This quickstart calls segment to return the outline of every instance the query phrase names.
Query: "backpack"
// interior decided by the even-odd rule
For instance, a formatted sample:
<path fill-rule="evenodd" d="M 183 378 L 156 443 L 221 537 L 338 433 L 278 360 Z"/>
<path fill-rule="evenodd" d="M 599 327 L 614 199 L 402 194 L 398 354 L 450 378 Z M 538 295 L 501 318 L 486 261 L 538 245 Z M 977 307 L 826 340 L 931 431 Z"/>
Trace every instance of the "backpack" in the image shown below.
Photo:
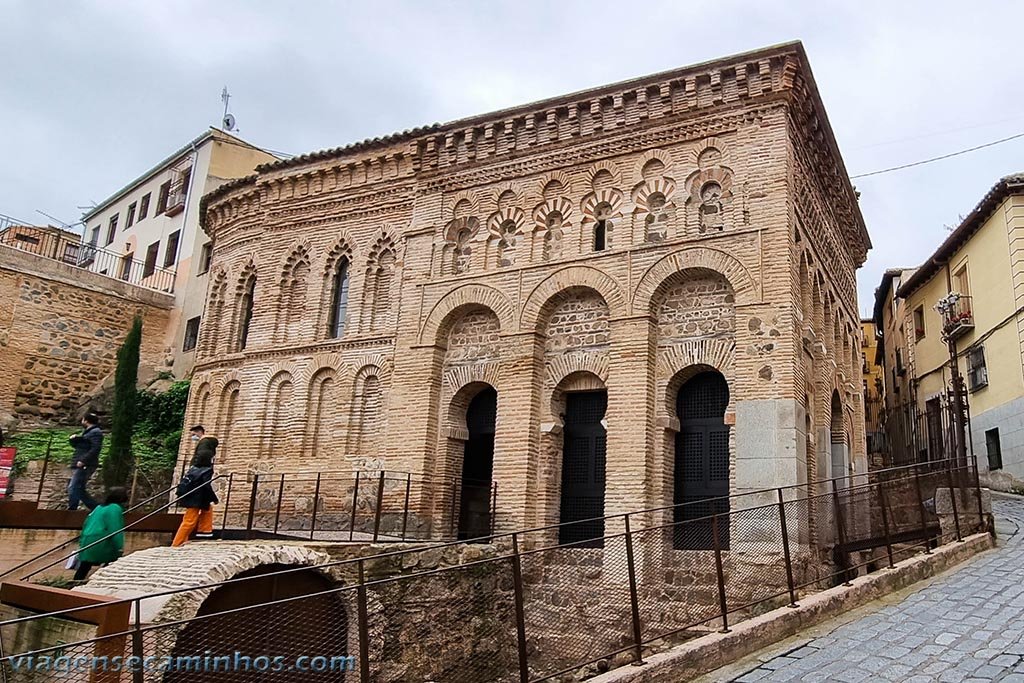
<path fill-rule="evenodd" d="M 194 493 L 198 483 L 195 477 L 192 476 L 192 472 L 190 469 L 182 478 L 176 488 L 176 496 L 181 497 L 190 493 Z"/>

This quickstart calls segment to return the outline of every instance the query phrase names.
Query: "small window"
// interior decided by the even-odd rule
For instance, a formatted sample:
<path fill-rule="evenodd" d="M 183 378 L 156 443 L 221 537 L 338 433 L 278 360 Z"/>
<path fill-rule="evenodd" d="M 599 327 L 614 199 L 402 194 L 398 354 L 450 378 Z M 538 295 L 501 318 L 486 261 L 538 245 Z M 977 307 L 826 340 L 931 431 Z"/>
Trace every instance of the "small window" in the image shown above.
<path fill-rule="evenodd" d="M 594 233 L 594 251 L 602 251 L 606 249 L 607 228 L 606 221 L 600 220 L 595 224 Z"/>
<path fill-rule="evenodd" d="M 15 234 L 15 240 L 27 243 L 31 245 L 36 245 L 40 244 L 39 238 L 34 236 L 22 233 Z"/>
<path fill-rule="evenodd" d="M 92 229 L 90 238 L 89 243 L 90 246 L 95 247 L 98 243 L 99 239 L 99 235 L 101 230 L 100 226 L 97 226 Z"/>
<path fill-rule="evenodd" d="M 105 244 L 107 247 L 113 242 L 115 238 L 119 215 L 115 213 L 109 220 Z"/>
<path fill-rule="evenodd" d="M 167 208 L 171 182 L 167 181 L 161 185 L 159 189 L 158 202 L 156 212 L 158 214 L 164 213 Z"/>
<path fill-rule="evenodd" d="M 984 353 L 984 347 L 979 345 L 971 348 L 968 352 L 968 389 L 973 392 L 988 385 L 987 371 Z"/>
<path fill-rule="evenodd" d="M 612 208 L 607 202 L 603 202 L 594 208 L 594 217 L 596 221 L 593 230 L 593 251 L 602 251 L 608 249 L 608 234 L 611 228 L 611 218 Z"/>
<path fill-rule="evenodd" d="M 247 345 L 250 328 L 254 310 L 254 303 L 256 280 L 253 276 L 247 281 L 240 305 L 242 316 L 238 339 L 238 346 L 239 350 L 244 350 Z"/>
<path fill-rule="evenodd" d="M 130 228 L 135 223 L 137 204 L 132 202 L 129 206 L 127 211 L 125 229 Z"/>
<path fill-rule="evenodd" d="M 165 268 L 173 266 L 176 263 L 180 237 L 180 231 L 175 231 L 168 237 L 167 246 L 165 252 L 163 264 Z"/>
<path fill-rule="evenodd" d="M 915 341 L 919 341 L 925 337 L 925 323 L 924 310 L 923 305 L 914 309 L 913 316 L 915 331 Z"/>
<path fill-rule="evenodd" d="M 160 243 L 156 242 L 148 246 L 143 273 L 143 278 L 151 276 L 155 271 L 158 255 Z"/>
<path fill-rule="evenodd" d="M 328 324 L 328 336 L 333 339 L 342 337 L 344 330 L 348 296 L 349 282 L 349 265 L 347 259 L 342 258 L 337 265 L 333 279 L 330 312 Z"/>
<path fill-rule="evenodd" d="M 200 317 L 195 317 L 188 320 L 186 324 L 182 349 L 183 352 L 192 351 L 197 345 L 200 321 Z"/>
<path fill-rule="evenodd" d="M 970 296 L 970 287 L 967 262 L 957 268 L 953 275 L 953 279 L 955 290 L 963 296 Z"/>
<path fill-rule="evenodd" d="M 999 432 L 998 427 L 985 431 L 985 437 L 989 470 L 999 470 L 1003 467 Z"/>
<path fill-rule="evenodd" d="M 895 357 L 896 365 L 895 371 L 899 376 L 903 376 L 906 370 L 905 368 L 901 349 L 896 349 L 895 353 Z"/>
<path fill-rule="evenodd" d="M 212 243 L 207 241 L 201 248 L 198 274 L 201 275 L 207 273 L 210 268 L 212 260 Z"/>
<path fill-rule="evenodd" d="M 139 221 L 146 218 L 148 214 L 149 207 L 151 199 L 151 193 L 147 193 L 142 198 L 140 202 L 138 218 Z"/>

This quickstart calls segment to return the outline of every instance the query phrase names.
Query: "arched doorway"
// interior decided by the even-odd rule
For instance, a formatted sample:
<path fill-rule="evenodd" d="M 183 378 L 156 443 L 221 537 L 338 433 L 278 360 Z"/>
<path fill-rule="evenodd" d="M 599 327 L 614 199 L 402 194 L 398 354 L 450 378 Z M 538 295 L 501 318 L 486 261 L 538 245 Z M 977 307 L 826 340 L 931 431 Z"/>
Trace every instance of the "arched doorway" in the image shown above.
<path fill-rule="evenodd" d="M 464 448 L 460 489 L 461 497 L 458 536 L 460 540 L 482 537 L 490 534 L 491 522 L 491 497 L 497 401 L 496 391 L 490 386 L 479 392 L 470 402 L 466 415 L 468 435 Z"/>
<path fill-rule="evenodd" d="M 319 681 L 336 683 L 345 680 L 345 674 L 357 661 L 341 659 L 353 653 L 350 646 L 346 611 L 338 593 L 323 593 L 335 587 L 329 579 L 311 569 L 300 570 L 277 576 L 272 573 L 293 567 L 280 564 L 267 564 L 242 573 L 232 578 L 252 578 L 246 581 L 226 584 L 213 591 L 198 610 L 196 617 L 210 616 L 190 622 L 180 631 L 171 654 L 172 659 L 179 657 L 202 659 L 208 656 L 209 666 L 202 664 L 189 670 L 165 671 L 164 683 L 215 683 L 227 677 L 234 681 L 252 682 L 269 680 L 291 682 Z M 309 660 L 308 670 L 288 670 L 303 655 L 310 657 L 326 657 L 324 662 Z M 273 670 L 276 657 L 285 664 L 283 670 Z M 263 607 L 242 608 L 280 600 L 286 601 Z M 316 593 L 322 594 L 294 600 L 286 599 Z M 316 671 L 322 662 L 326 670 Z"/>
<path fill-rule="evenodd" d="M 729 399 L 729 388 L 725 379 L 718 371 L 706 370 L 695 375 L 685 382 L 678 392 L 676 408 L 681 427 L 675 438 L 674 481 L 674 522 L 673 547 L 682 550 L 705 550 L 714 548 L 711 519 L 703 519 L 713 514 L 724 514 L 729 512 L 730 430 L 724 419 Z M 721 516 L 718 521 L 720 548 L 729 548 L 729 517 Z"/>
<path fill-rule="evenodd" d="M 837 390 L 833 390 L 831 401 L 830 439 L 831 443 L 831 478 L 836 479 L 837 486 L 846 487 L 846 478 L 849 474 L 848 467 L 848 458 L 843 416 L 843 410 L 840 396 Z"/>
<path fill-rule="evenodd" d="M 607 407 L 607 391 L 602 390 L 566 393 L 564 421 L 560 511 L 559 543 L 574 543 L 578 547 L 602 547 L 604 531 L 604 501 L 607 439 L 604 419 Z M 574 524 L 565 523 L 590 520 Z"/>

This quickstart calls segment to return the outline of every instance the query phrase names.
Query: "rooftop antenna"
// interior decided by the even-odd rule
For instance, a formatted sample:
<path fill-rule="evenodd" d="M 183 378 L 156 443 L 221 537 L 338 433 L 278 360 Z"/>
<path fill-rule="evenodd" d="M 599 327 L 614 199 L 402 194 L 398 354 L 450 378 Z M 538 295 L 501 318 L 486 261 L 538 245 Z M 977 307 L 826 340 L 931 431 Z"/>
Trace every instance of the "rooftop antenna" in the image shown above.
<path fill-rule="evenodd" d="M 221 95 L 221 99 L 224 105 L 224 110 L 222 120 L 222 130 L 229 132 L 236 130 L 236 121 L 234 115 L 228 112 L 229 102 L 231 96 L 226 86 L 224 86 Z"/>
<path fill-rule="evenodd" d="M 79 225 L 83 224 L 84 221 L 79 221 L 75 223 L 71 224 L 65 222 L 43 211 L 36 209 L 36 212 L 56 222 L 63 228 L 70 231 L 75 227 Z"/>

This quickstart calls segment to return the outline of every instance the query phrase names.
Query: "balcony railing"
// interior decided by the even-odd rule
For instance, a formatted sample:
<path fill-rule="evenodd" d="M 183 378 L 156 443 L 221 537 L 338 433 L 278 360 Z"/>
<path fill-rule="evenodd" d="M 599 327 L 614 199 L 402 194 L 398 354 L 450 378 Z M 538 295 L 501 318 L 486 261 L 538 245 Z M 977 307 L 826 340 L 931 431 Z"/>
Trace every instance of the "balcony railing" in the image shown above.
<path fill-rule="evenodd" d="M 956 339 L 974 329 L 972 297 L 953 293 L 945 298 L 939 311 L 942 318 L 943 325 L 942 330 L 943 337 L 949 340 Z"/>
<path fill-rule="evenodd" d="M 184 209 L 187 193 L 187 185 L 182 181 L 171 186 L 168 197 L 167 203 L 167 207 L 164 212 L 166 216 L 173 216 L 181 213 Z"/>
<path fill-rule="evenodd" d="M 18 227 L 0 234 L 0 244 L 48 258 L 75 267 L 84 269 L 142 287 L 170 293 L 174 291 L 175 270 L 155 267 L 147 268 L 142 260 L 135 259 L 133 254 L 121 254 L 98 247 L 94 243 L 79 244 L 66 234 L 35 228 Z"/>

